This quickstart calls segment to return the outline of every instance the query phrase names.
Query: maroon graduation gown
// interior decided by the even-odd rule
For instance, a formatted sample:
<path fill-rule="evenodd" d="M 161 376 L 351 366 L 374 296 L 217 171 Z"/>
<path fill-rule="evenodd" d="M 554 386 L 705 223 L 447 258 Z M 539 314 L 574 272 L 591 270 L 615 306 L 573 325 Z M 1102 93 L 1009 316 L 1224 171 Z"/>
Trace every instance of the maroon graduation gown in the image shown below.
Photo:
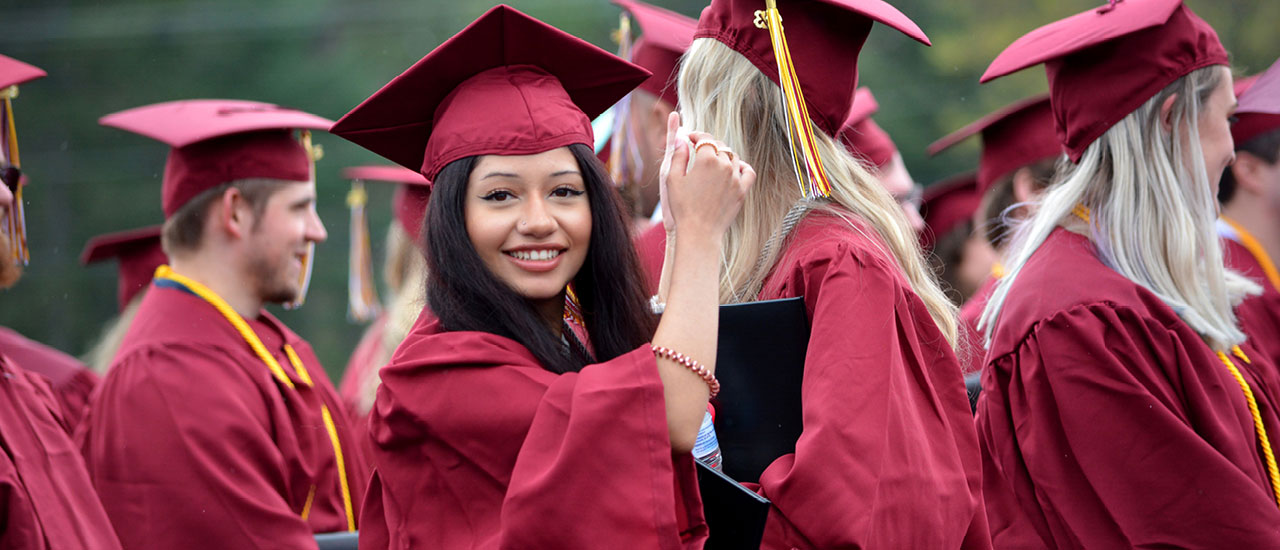
<path fill-rule="evenodd" d="M 43 376 L 48 380 L 59 403 L 68 426 L 72 429 L 78 424 L 83 415 L 91 394 L 99 381 L 99 377 L 76 359 L 54 348 L 29 339 L 6 327 L 0 327 L 0 353 L 3 353 L 24 370 Z"/>
<path fill-rule="evenodd" d="M 313 534 L 347 529 L 334 448 L 322 417 L 321 403 L 331 411 L 343 451 L 356 517 L 368 472 L 346 422 L 347 414 L 309 345 L 264 311 L 258 319 L 246 320 L 295 385 L 294 390 L 279 382 L 231 324 L 210 304 L 185 290 L 152 284 L 77 435 L 90 473 L 126 549 L 200 549 L 315 548 Z M 315 384 L 309 387 L 292 368 L 282 346 L 287 343 L 294 348 Z"/>
<path fill-rule="evenodd" d="M 1267 277 L 1258 258 L 1254 257 L 1241 243 L 1229 238 L 1223 238 L 1224 260 L 1227 266 L 1240 272 L 1263 287 L 1263 294 L 1245 299 L 1237 308 L 1236 313 L 1241 326 L 1249 337 L 1251 345 L 1269 357 L 1272 364 L 1280 365 L 1280 292 Z"/>
<path fill-rule="evenodd" d="M 1280 548 L 1280 510 L 1272 493 L 1246 401 L 1237 380 L 1204 341 L 1156 296 L 1102 264 L 1088 238 L 1058 228 L 1033 255 L 1014 284 L 1001 313 L 987 357 L 976 421 L 983 450 L 984 489 L 994 542 L 998 548 Z M 1235 364 L 1251 385 L 1269 434 L 1280 434 L 1272 385 L 1258 381 L 1272 370 L 1266 357 L 1243 345 L 1253 364 L 1235 358 Z"/>
<path fill-rule="evenodd" d="M 88 476 L 84 464 L 71 439 L 52 390 L 44 378 L 14 367 L 7 357 L 0 355 L 0 443 L 4 451 L 0 456 L 0 548 L 32 550 L 91 549 L 119 549 L 120 545 Z"/>
<path fill-rule="evenodd" d="M 691 454 L 672 455 L 661 383 L 652 351 L 646 346 L 609 361 L 584 367 L 579 373 L 549 373 L 521 344 L 500 336 L 476 332 L 446 332 L 425 312 L 382 373 L 383 379 L 369 423 L 375 443 L 375 470 L 364 506 L 360 544 L 361 549 L 572 549 L 621 548 L 673 550 L 702 548 L 706 532 Z"/>
<path fill-rule="evenodd" d="M 762 547 L 767 549 L 898 548 L 989 548 L 981 494 L 980 459 L 970 409 L 956 356 L 900 270 L 868 227 L 854 228 L 828 214 L 814 212 L 799 224 L 761 291 L 760 300 L 804 296 L 811 327 L 802 388 L 803 430 L 794 453 L 782 456 L 767 468 L 760 479 L 761 493 L 774 502 Z"/>

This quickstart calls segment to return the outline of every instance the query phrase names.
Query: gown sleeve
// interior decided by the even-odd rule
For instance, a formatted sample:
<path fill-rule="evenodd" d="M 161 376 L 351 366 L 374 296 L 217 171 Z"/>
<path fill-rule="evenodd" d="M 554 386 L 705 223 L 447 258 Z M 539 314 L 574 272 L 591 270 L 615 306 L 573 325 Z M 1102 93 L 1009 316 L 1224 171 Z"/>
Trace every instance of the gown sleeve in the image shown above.
<path fill-rule="evenodd" d="M 682 548 L 672 481 L 676 475 L 694 477 L 692 461 L 682 461 L 677 473 L 670 446 L 664 398 L 654 356 L 647 346 L 608 362 L 586 367 L 580 372 L 558 376 L 544 394 L 518 456 L 502 510 L 500 548 L 579 548 L 626 547 L 674 550 Z"/>
<path fill-rule="evenodd" d="M 992 528 L 999 540 L 1028 542 L 1030 533 L 1039 533 L 1040 543 L 1059 548 L 1178 547 L 1255 548 L 1280 547 L 1280 511 L 1264 480 L 1251 418 L 1240 388 L 1222 363 L 1197 364 L 1189 353 L 1186 336 L 1128 308 L 1093 305 L 1067 310 L 1037 324 L 1013 351 L 991 359 L 984 376 L 984 394 L 978 424 L 984 452 L 985 497 L 992 503 Z M 1270 404 L 1261 403 L 1265 414 L 1273 414 Z"/>
<path fill-rule="evenodd" d="M 86 433 L 81 433 L 81 447 L 105 507 L 126 548 L 248 549 L 315 548 L 314 537 L 300 515 L 305 503 L 287 502 L 286 458 L 273 439 L 278 436 L 265 421 L 273 412 L 263 384 L 255 381 L 219 348 L 170 344 L 163 347 L 141 349 L 118 361 L 105 383 Z"/>
<path fill-rule="evenodd" d="M 426 371 L 388 366 L 369 427 L 375 442 L 376 472 L 369 486 L 362 518 L 361 548 L 460 547 L 490 549 L 700 548 L 706 535 L 692 459 L 672 455 L 661 383 L 653 353 L 646 346 L 609 361 L 585 367 L 580 372 L 555 375 L 533 364 L 500 364 L 475 367 L 452 365 Z"/>
<path fill-rule="evenodd" d="M 802 385 L 803 429 L 794 453 L 782 456 L 767 468 L 760 480 L 762 493 L 773 501 L 764 548 L 963 548 L 988 546 L 981 504 L 980 461 L 969 407 L 957 361 L 926 310 L 885 262 L 840 245 L 814 251 L 787 276 L 785 295 L 805 297 L 811 327 Z"/>

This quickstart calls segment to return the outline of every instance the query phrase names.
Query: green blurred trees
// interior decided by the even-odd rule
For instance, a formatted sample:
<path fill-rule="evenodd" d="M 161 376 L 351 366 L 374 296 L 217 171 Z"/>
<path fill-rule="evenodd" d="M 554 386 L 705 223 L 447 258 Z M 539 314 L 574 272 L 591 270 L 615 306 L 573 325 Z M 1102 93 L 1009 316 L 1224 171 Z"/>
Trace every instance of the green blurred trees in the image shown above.
<path fill-rule="evenodd" d="M 0 7 L 0 52 L 44 68 L 51 76 L 24 86 L 15 106 L 25 171 L 33 182 L 27 193 L 33 257 L 22 283 L 0 294 L 0 323 L 72 353 L 81 353 L 115 311 L 115 266 L 81 267 L 76 260 L 85 240 L 96 234 L 161 222 L 159 186 L 166 150 L 153 141 L 96 125 L 98 116 L 151 102 L 200 97 L 252 99 L 289 105 L 336 119 L 485 10 L 490 3 L 398 0 L 279 0 L 274 2 L 195 0 L 17 0 L 23 5 Z M 1097 4 L 1078 0 L 982 0 L 978 2 L 894 1 L 930 35 L 935 46 L 928 49 L 884 27 L 875 29 L 860 60 L 862 81 L 876 92 L 881 108 L 876 120 L 893 135 L 918 181 L 929 182 L 970 167 L 977 154 L 976 142 L 932 160 L 922 152 L 929 142 L 1000 106 L 1046 89 L 1040 68 L 979 87 L 976 77 L 1004 46 L 1031 28 Z M 378 157 L 336 137 L 319 135 L 327 154 L 319 165 L 320 212 L 330 238 L 318 248 L 319 261 L 306 307 L 279 313 L 286 323 L 310 340 L 335 381 L 363 328 L 345 320 L 347 222 L 344 198 L 348 184 L 338 176 L 344 166 L 382 162 Z M 1189 0 L 1189 4 L 1218 29 L 1238 65 L 1250 73 L 1265 69 L 1280 52 L 1274 24 L 1280 20 L 1280 3 L 1263 0 L 1228 2 Z M 603 0 L 512 0 L 516 7 L 612 51 L 608 33 L 617 23 L 617 9 Z M 390 188 L 370 186 L 375 257 L 381 257 L 381 237 L 389 220 Z M 705 2 L 688 0 L 656 0 L 658 4 L 695 17 Z"/>

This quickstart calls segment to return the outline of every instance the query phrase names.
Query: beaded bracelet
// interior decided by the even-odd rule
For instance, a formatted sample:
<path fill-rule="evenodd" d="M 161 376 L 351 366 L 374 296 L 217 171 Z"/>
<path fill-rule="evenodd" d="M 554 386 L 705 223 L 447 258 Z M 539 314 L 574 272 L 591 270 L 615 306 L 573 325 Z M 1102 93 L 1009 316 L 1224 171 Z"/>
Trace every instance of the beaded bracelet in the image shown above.
<path fill-rule="evenodd" d="M 710 397 L 714 398 L 720 392 L 720 383 L 712 373 L 705 367 L 695 360 L 687 356 L 668 348 L 649 344 L 656 357 L 661 357 L 682 365 L 701 377 L 707 385 L 710 393 Z"/>

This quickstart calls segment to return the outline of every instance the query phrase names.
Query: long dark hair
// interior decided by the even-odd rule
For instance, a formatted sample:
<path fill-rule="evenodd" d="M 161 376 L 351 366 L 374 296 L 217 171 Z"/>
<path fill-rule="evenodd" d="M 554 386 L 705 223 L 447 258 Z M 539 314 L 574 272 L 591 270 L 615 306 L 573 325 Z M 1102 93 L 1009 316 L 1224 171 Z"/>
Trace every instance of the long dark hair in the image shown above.
<path fill-rule="evenodd" d="M 467 233 L 464 212 L 468 180 L 478 157 L 467 157 L 448 164 L 436 177 L 426 219 L 427 296 L 429 306 L 447 331 L 482 331 L 510 338 L 524 345 L 548 371 L 560 373 L 580 370 L 587 363 L 582 354 L 567 353 L 562 342 L 551 332 L 532 304 L 489 271 L 475 250 Z M 598 361 L 606 361 L 633 350 L 651 339 L 655 323 L 649 313 L 641 268 L 628 232 L 629 225 L 617 191 L 598 159 L 586 145 L 569 145 L 582 173 L 592 217 L 590 244 L 583 266 L 572 280 Z"/>

